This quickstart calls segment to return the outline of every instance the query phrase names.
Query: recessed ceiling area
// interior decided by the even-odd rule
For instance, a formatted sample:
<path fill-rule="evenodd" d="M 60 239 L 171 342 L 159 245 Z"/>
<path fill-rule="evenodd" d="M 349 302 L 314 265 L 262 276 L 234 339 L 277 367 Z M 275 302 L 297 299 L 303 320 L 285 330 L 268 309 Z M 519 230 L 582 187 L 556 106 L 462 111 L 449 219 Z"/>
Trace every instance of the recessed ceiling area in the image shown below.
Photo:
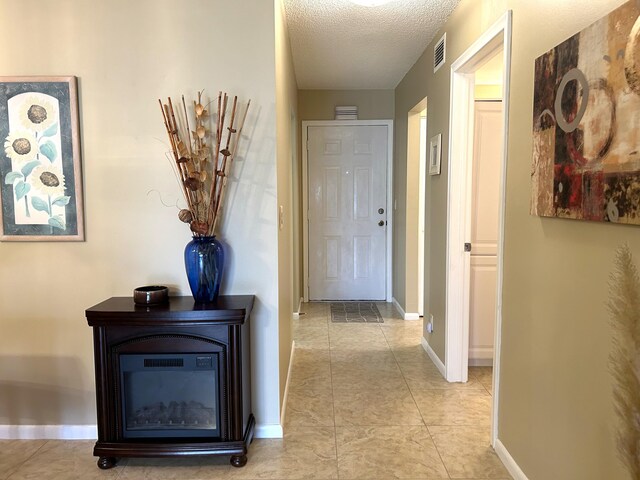
<path fill-rule="evenodd" d="M 460 0 L 392 0 L 383 5 L 373 6 L 358 5 L 349 0 L 284 0 L 296 76 L 299 89 L 394 89 L 416 61 Z"/>

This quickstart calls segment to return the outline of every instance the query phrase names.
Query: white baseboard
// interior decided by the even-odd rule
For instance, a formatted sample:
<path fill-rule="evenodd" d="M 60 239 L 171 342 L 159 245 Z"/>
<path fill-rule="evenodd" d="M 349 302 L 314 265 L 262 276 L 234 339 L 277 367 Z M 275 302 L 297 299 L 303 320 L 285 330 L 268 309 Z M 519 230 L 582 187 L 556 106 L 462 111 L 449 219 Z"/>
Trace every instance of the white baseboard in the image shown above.
<path fill-rule="evenodd" d="M 0 439 L 50 439 L 73 440 L 97 439 L 97 425 L 0 425 Z"/>
<path fill-rule="evenodd" d="M 97 425 L 0 425 L 0 439 L 7 440 L 19 440 L 51 439 L 66 440 L 97 440 Z M 257 424 L 254 433 L 255 438 L 283 438 L 283 429 L 281 424 Z"/>
<path fill-rule="evenodd" d="M 496 439 L 495 445 L 495 449 L 496 453 L 505 466 L 508 471 L 513 477 L 516 480 L 528 480 L 527 476 L 524 473 L 510 454 L 506 448 L 499 439 Z"/>
<path fill-rule="evenodd" d="M 444 378 L 446 378 L 446 369 L 443 363 L 435 353 L 430 346 L 427 341 L 423 336 L 421 339 L 421 343 L 424 349 L 437 368 Z"/>
<path fill-rule="evenodd" d="M 286 409 L 288 396 L 288 390 L 290 383 L 291 374 L 295 351 L 295 341 L 292 341 L 292 344 L 287 376 L 285 388 L 283 398 L 283 403 L 281 413 L 281 417 L 280 421 L 281 425 L 285 424 Z"/>
<path fill-rule="evenodd" d="M 281 424 L 257 424 L 254 431 L 254 438 L 283 438 L 283 429 Z"/>
<path fill-rule="evenodd" d="M 406 313 L 402 307 L 400 305 L 395 298 L 392 298 L 392 302 L 395 308 L 399 313 L 404 320 L 409 320 L 413 321 L 416 320 L 420 320 L 420 315 L 417 313 Z"/>

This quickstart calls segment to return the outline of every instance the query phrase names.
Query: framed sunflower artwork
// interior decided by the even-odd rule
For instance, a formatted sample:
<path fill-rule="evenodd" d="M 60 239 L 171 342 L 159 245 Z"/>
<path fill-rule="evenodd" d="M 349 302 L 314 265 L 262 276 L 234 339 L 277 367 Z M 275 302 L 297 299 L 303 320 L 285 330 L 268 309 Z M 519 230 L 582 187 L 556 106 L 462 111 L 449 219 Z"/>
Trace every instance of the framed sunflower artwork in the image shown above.
<path fill-rule="evenodd" d="M 81 164 L 78 122 L 77 77 L 39 77 L 0 77 L 0 141 L 4 141 L 0 156 L 0 204 L 1 208 L 0 241 L 84 241 Z"/>

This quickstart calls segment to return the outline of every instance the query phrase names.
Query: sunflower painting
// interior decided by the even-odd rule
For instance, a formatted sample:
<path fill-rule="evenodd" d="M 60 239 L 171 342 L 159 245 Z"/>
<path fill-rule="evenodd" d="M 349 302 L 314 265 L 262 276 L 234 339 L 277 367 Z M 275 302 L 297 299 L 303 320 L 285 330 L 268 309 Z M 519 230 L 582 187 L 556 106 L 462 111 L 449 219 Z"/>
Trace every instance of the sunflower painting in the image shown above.
<path fill-rule="evenodd" d="M 0 240 L 22 241 L 45 240 L 84 240 L 76 81 L 75 77 L 0 77 L 0 143 L 0 172 L 0 201 L 2 221 L 0 225 Z"/>

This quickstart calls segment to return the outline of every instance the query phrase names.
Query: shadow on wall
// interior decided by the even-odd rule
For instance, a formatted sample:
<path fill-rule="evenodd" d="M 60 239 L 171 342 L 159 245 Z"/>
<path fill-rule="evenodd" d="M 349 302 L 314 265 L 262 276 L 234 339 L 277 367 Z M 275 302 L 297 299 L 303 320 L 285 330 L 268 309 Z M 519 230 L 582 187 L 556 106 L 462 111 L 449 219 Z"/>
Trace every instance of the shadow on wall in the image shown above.
<path fill-rule="evenodd" d="M 95 392 L 93 384 L 78 388 L 77 382 L 87 377 L 86 372 L 83 376 L 83 365 L 80 357 L 22 356 L 0 356 L 0 425 L 43 425 L 66 424 L 87 425 L 96 423 L 95 410 Z"/>

